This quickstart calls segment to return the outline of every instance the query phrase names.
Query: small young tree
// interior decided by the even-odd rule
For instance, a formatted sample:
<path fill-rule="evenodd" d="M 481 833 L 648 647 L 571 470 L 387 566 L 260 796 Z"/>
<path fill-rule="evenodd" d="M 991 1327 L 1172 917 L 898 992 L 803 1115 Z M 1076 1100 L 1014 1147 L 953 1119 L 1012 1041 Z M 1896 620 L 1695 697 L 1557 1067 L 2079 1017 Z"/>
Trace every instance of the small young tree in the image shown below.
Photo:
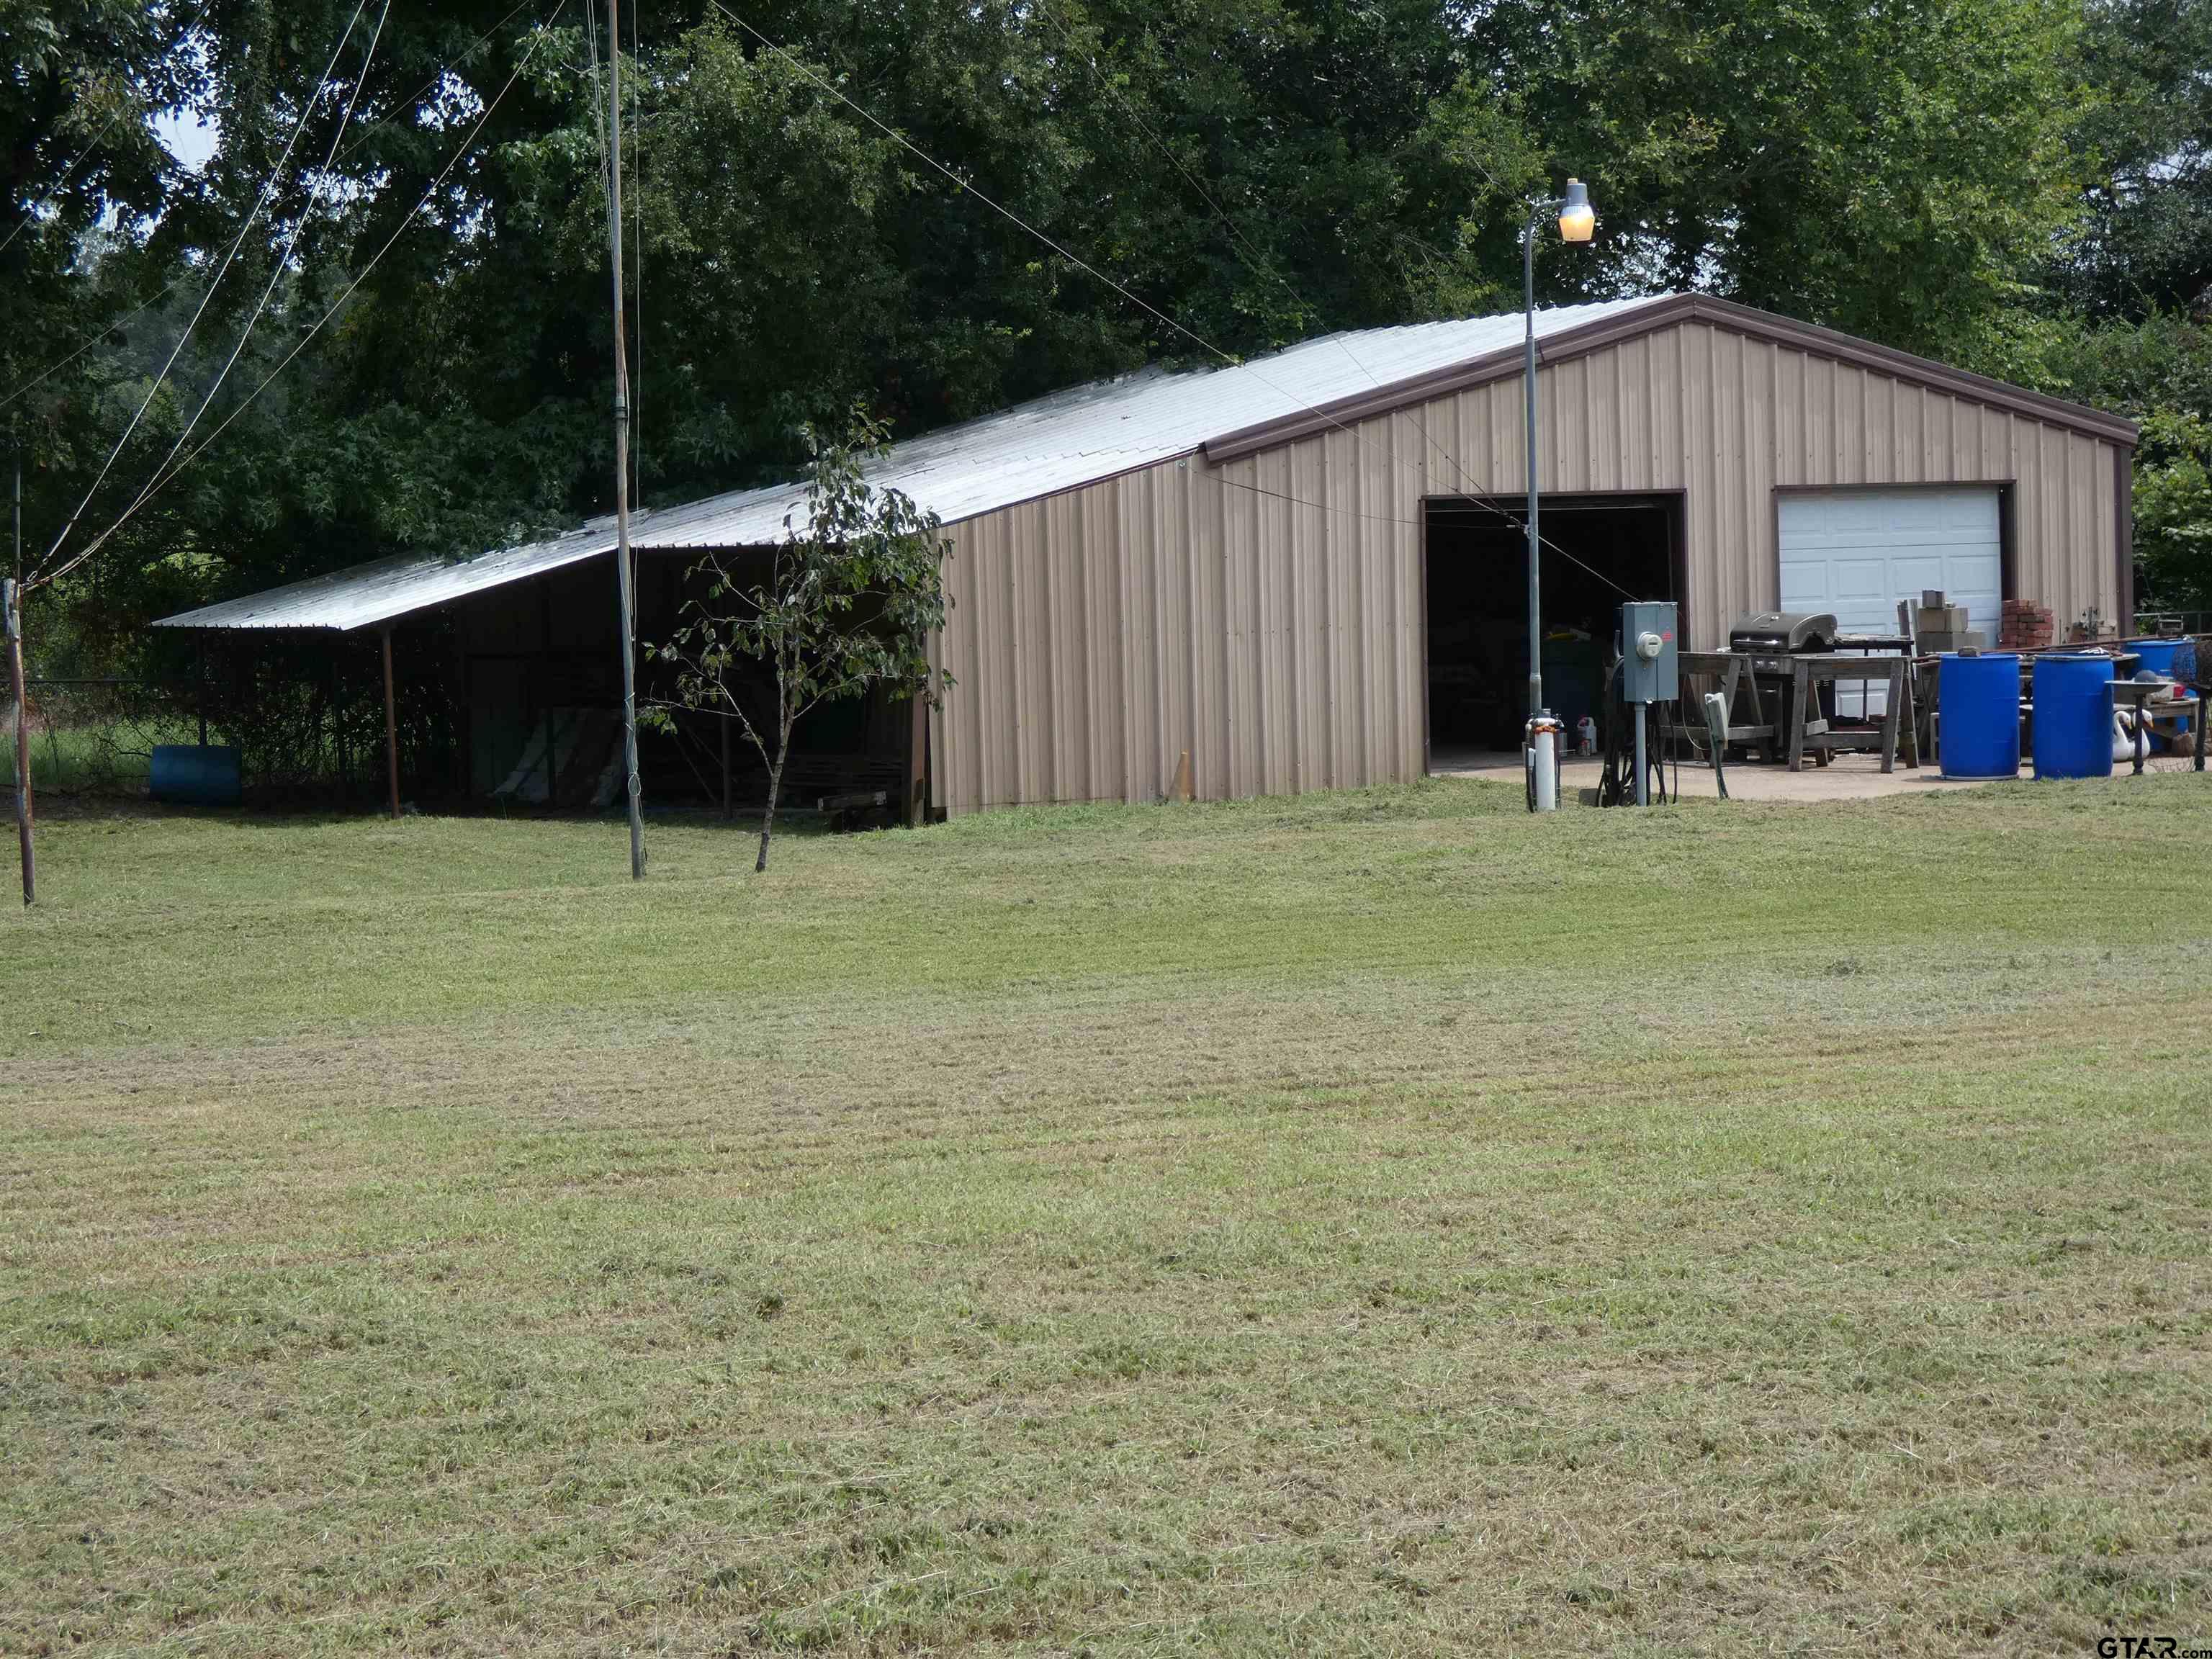
<path fill-rule="evenodd" d="M 768 790 L 756 870 L 764 872 L 792 734 L 800 718 L 822 703 L 860 696 L 877 688 L 936 702 L 952 678 L 931 670 L 928 641 L 948 614 L 941 568 L 949 547 L 939 519 L 895 489 L 877 489 L 864 481 L 863 464 L 884 448 L 888 428 L 857 407 L 843 437 L 826 440 L 811 426 L 804 431 L 811 461 L 805 507 L 785 518 L 783 538 L 760 567 L 760 555 L 709 553 L 693 568 L 690 579 L 704 589 L 680 607 L 681 624 L 665 644 L 648 647 L 648 654 L 675 665 L 678 704 L 656 707 L 647 718 L 665 727 L 677 705 L 735 720 L 767 768 Z"/>

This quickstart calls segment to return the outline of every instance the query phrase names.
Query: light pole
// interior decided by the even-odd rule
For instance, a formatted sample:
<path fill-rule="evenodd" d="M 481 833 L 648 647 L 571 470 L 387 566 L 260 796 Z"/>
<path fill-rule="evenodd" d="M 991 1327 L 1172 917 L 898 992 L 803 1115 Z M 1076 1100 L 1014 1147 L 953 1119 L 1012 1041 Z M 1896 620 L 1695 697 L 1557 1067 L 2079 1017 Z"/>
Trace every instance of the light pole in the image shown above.
<path fill-rule="evenodd" d="M 1596 222 L 1585 185 L 1571 177 L 1565 197 L 1531 202 L 1522 238 L 1524 258 L 1526 520 L 1528 647 L 1528 714 L 1529 800 L 1531 811 L 1553 811 L 1558 801 L 1557 750 L 1547 726 L 1539 726 L 1549 718 L 1543 697 L 1540 578 L 1538 398 L 1534 258 L 1535 243 L 1542 219 L 1555 213 L 1562 240 L 1573 244 L 1589 241 Z"/>

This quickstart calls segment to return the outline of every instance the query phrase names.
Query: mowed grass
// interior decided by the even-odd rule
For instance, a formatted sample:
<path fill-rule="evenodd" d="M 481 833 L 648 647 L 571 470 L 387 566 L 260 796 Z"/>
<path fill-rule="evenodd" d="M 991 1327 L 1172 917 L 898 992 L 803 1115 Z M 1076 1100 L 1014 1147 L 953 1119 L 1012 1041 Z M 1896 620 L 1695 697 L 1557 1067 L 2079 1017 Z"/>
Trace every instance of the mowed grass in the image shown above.
<path fill-rule="evenodd" d="M 631 886 L 620 824 L 70 816 L 45 827 L 43 905 L 0 921 L 0 1654 L 1269 1653 L 2039 1653 L 2156 1632 L 2212 1646 L 2212 784 L 2173 775 L 1822 808 L 1712 805 L 1528 821 L 1512 791 L 1467 784 L 1224 806 L 1009 813 L 914 832 L 787 840 L 759 879 L 742 829 L 656 823 L 650 881 Z"/>

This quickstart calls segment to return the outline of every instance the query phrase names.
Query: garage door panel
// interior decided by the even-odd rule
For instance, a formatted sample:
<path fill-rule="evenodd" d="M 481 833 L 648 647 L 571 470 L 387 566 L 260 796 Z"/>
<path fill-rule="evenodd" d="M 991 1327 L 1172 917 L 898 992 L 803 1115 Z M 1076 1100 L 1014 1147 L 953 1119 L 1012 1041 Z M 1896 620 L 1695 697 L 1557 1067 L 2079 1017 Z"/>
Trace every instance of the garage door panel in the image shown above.
<path fill-rule="evenodd" d="M 1783 495 L 1779 503 L 1779 589 L 1785 611 L 1832 611 L 1844 631 L 1893 632 L 1899 600 L 1917 604 L 1922 590 L 1939 588 L 1968 611 L 1968 625 L 1996 638 L 2002 590 L 2002 555 L 1998 490 L 1990 488 L 1953 489 L 1874 489 Z M 1856 714 L 1862 703 L 1856 690 L 1838 686 L 1838 714 Z M 1883 708 L 1883 693 L 1864 699 L 1876 714 Z"/>
<path fill-rule="evenodd" d="M 1781 609 L 1790 611 L 1822 611 L 1832 608 L 1828 568 L 1823 563 L 1784 571 L 1780 593 Z"/>
<path fill-rule="evenodd" d="M 1972 574 L 1973 567 L 1936 553 L 1917 552 L 1896 556 L 1888 562 L 1891 592 L 1886 611 L 1886 629 L 1895 628 L 1895 601 L 1905 599 L 1917 608 L 1919 595 L 1924 590 L 1940 589 L 1954 595 L 1953 603 L 1966 602 L 1955 595 L 1964 588 L 1958 579 L 1962 573 Z"/>
<path fill-rule="evenodd" d="M 1856 605 L 1870 601 L 1879 606 L 1888 586 L 1889 566 L 1886 560 L 1838 556 L 1831 562 L 1830 589 L 1838 602 Z"/>

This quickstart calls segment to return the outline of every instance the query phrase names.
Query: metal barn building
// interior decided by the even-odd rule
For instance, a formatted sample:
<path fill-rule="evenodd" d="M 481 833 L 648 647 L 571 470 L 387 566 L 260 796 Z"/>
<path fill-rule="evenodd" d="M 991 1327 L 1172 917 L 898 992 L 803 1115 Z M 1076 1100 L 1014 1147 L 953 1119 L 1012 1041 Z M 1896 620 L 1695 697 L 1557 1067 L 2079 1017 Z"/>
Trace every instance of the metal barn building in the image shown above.
<path fill-rule="evenodd" d="M 1186 755 L 1202 799 L 1351 787 L 1419 777 L 1437 750 L 1510 745 L 1525 683 L 1521 316 L 1516 313 L 1329 337 L 1234 368 L 1140 374 L 1067 392 L 896 447 L 871 473 L 940 514 L 948 526 L 952 616 L 936 649 L 957 682 L 926 727 L 891 720 L 913 788 L 947 814 L 1030 802 L 1159 799 Z M 1893 622 L 1895 601 L 1940 586 L 1995 639 L 2002 599 L 2032 599 L 2069 622 L 2090 611 L 2125 623 L 2130 611 L 2130 422 L 1840 334 L 1700 295 L 1673 295 L 1540 313 L 1546 679 L 1565 713 L 1595 695 L 1594 659 L 1620 597 L 1677 599 L 1688 647 L 1717 649 L 1737 613 L 1778 607 L 1835 611 L 1847 627 Z M 512 640 L 515 583 L 574 593 L 581 566 L 612 553 L 611 520 L 553 541 L 461 561 L 397 559 L 168 619 L 176 628 L 370 629 L 434 610 L 461 614 L 463 639 Z M 799 497 L 787 486 L 636 515 L 644 637 L 653 638 L 653 562 L 668 592 L 687 551 L 772 544 Z M 474 673 L 471 727 L 515 751 L 526 718 L 493 706 L 514 689 Z M 471 769 L 480 789 L 507 751 Z"/>

